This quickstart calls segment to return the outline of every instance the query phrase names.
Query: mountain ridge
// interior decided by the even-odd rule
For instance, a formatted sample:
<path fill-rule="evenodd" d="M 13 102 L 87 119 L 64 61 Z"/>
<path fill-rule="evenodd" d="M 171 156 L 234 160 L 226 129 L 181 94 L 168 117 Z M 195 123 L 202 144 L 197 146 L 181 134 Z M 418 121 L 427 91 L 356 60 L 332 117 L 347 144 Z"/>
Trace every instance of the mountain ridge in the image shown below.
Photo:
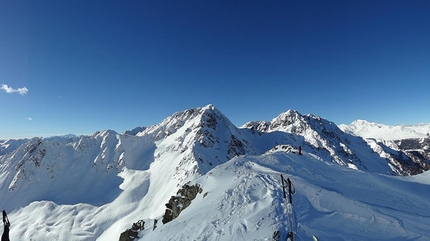
<path fill-rule="evenodd" d="M 376 141 L 373 143 L 365 138 L 363 140 L 348 131 L 344 132 L 332 122 L 311 114 L 301 115 L 297 110 L 289 110 L 280 114 L 270 121 L 255 121 L 249 122 L 240 127 L 236 127 L 228 118 L 212 105 L 210 104 L 204 107 L 189 109 L 175 113 L 158 124 L 147 127 L 139 127 L 121 134 L 111 130 L 104 130 L 114 135 L 128 135 L 146 138 L 148 142 L 161 140 L 173 134 L 184 125 L 186 121 L 192 118 L 198 118 L 187 131 L 196 130 L 198 144 L 206 148 L 217 146 L 218 150 L 229 148 L 227 157 L 213 156 L 206 158 L 222 163 L 236 155 L 253 154 L 262 154 L 277 144 L 288 144 L 296 147 L 301 145 L 304 150 L 318 155 L 327 161 L 359 169 L 368 170 L 370 165 L 377 163 L 373 159 L 383 158 L 388 159 L 388 165 L 393 173 L 402 174 L 418 174 L 420 168 L 412 167 L 416 162 L 424 163 L 424 160 L 417 155 L 403 158 L 401 153 L 389 154 L 396 152 L 402 152 L 398 145 Z M 256 137 L 252 136 L 257 133 L 258 137 L 264 134 L 266 139 L 273 139 L 277 141 L 267 140 L 268 144 L 262 149 L 258 139 L 253 146 L 249 143 Z M 228 147 L 219 147 L 219 137 L 213 134 L 217 127 L 224 130 L 223 143 L 230 143 Z M 0 145 L 2 153 L 10 153 L 20 145 L 5 145 L 5 142 Z M 188 148 L 192 148 L 197 144 L 189 140 L 186 144 L 179 138 L 180 148 L 184 151 Z M 40 140 L 61 139 L 75 140 L 79 137 L 69 135 L 62 138 L 43 138 Z M 395 160 L 399 155 L 408 168 L 399 168 L 402 164 Z M 374 152 L 380 157 L 370 157 L 359 152 Z M 372 159 L 369 164 L 363 163 L 364 159 Z M 15 143 L 25 143 L 25 141 L 14 140 Z M 199 159 L 202 163 L 203 158 L 198 156 L 193 159 Z M 395 149 L 384 152 L 384 150 L 391 147 Z M 212 167 L 200 167 L 207 171 Z M 360 146 L 361 151 L 357 152 L 356 146 Z M 360 121 L 356 123 L 369 123 Z M 381 171 L 386 173 L 391 170 Z M 101 132 L 95 132 L 94 136 Z"/>

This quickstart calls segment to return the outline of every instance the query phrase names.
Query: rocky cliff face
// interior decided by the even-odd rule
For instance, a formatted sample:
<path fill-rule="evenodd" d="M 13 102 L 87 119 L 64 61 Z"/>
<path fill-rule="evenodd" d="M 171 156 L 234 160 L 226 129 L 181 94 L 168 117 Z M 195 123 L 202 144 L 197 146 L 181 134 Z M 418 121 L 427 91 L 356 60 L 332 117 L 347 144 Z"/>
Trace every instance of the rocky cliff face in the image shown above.
<path fill-rule="evenodd" d="M 393 141 L 396 145 L 398 149 L 403 150 L 408 154 L 412 154 L 410 155 L 417 157 L 415 158 L 430 160 L 430 138 L 408 138 L 410 139 L 397 140 Z"/>
<path fill-rule="evenodd" d="M 430 170 L 430 138 L 409 138 L 407 139 L 398 140 L 390 141 L 383 141 L 386 145 L 397 151 L 397 156 L 400 156 L 400 158 L 394 158 L 400 161 L 406 160 L 406 163 L 402 163 L 401 167 L 402 166 L 411 166 L 412 171 L 408 174 L 414 175 L 412 174 L 420 173 L 424 170 Z"/>

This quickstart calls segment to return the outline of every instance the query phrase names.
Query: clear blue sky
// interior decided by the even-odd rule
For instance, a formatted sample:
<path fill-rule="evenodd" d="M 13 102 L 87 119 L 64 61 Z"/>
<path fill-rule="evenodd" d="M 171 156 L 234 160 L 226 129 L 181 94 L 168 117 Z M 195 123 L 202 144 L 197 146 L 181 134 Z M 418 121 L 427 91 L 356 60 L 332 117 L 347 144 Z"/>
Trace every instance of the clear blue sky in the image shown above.
<path fill-rule="evenodd" d="M 77 1 L 0 1 L 0 139 L 69 134 L 91 134 L 108 128 L 120 132 L 136 127 L 156 124 L 177 111 L 213 104 L 238 126 L 252 120 L 269 120 L 289 109 L 295 109 L 301 113 L 318 115 L 339 124 L 348 124 L 357 119 L 363 119 L 388 125 L 430 123 L 430 1 L 364 1 L 292 1 L 288 0 L 272 1 Z"/>

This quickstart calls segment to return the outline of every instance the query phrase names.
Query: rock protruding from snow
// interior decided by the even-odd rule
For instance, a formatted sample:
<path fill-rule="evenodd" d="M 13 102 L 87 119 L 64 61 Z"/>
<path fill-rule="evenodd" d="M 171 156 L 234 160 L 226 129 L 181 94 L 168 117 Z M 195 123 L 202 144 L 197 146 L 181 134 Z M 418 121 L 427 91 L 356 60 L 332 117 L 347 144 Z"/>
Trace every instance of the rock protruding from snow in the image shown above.
<path fill-rule="evenodd" d="M 278 145 L 274 147 L 266 152 L 266 154 L 272 154 L 270 153 L 281 152 L 292 153 L 296 154 L 294 153 L 296 152 L 293 146 L 289 145 Z"/>
<path fill-rule="evenodd" d="M 164 224 L 169 222 L 178 217 L 181 212 L 188 207 L 198 194 L 202 193 L 203 189 L 197 184 L 191 186 L 187 184 L 185 184 L 177 193 L 177 195 L 170 198 L 169 202 L 165 204 L 166 208 L 167 208 L 164 215 L 163 216 L 162 223 Z"/>
<path fill-rule="evenodd" d="M 120 236 L 119 241 L 132 241 L 137 239 L 138 238 L 138 232 L 143 230 L 145 229 L 144 224 L 145 226 L 145 222 L 142 220 L 140 220 L 135 223 L 133 223 L 131 228 L 123 232 Z"/>

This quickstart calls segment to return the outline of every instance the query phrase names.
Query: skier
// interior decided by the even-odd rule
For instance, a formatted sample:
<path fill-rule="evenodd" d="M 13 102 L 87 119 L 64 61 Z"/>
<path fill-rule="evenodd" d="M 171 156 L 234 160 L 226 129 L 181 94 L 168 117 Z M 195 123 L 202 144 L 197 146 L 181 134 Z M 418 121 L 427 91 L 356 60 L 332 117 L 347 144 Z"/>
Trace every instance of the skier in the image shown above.
<path fill-rule="evenodd" d="M 4 231 L 2 235 L 1 241 L 10 241 L 9 238 L 9 231 L 10 223 L 5 211 L 5 210 L 2 211 L 3 215 Z"/>
<path fill-rule="evenodd" d="M 302 155 L 301 149 L 302 150 L 301 146 L 299 146 L 298 149 L 299 155 Z"/>

